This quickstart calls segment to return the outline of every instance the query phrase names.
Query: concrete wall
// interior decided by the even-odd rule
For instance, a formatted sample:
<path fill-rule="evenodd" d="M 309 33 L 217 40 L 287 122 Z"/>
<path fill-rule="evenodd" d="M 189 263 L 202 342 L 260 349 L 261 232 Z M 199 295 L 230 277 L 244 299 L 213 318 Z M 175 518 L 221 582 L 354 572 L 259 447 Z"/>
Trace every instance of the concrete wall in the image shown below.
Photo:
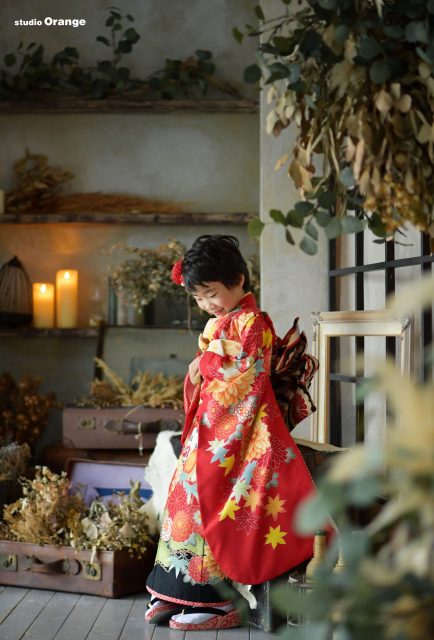
<path fill-rule="evenodd" d="M 312 331 L 310 315 L 314 311 L 322 311 L 327 309 L 327 242 L 320 230 L 319 253 L 315 256 L 307 256 L 296 246 L 289 245 L 285 240 L 283 226 L 272 223 L 266 226 L 261 238 L 261 267 L 262 289 L 261 305 L 273 318 L 277 332 L 281 335 L 285 333 L 291 325 L 294 317 L 300 316 L 300 326 L 306 333 L 311 344 Z M 294 128 L 288 128 L 277 138 L 267 135 L 265 128 L 266 117 L 270 109 L 266 102 L 266 95 L 264 91 L 261 96 L 261 136 L 260 140 L 261 174 L 260 208 L 262 221 L 266 222 L 270 220 L 268 214 L 269 210 L 274 208 L 279 209 L 286 213 L 300 198 L 285 169 L 275 172 L 274 167 L 278 158 L 288 152 L 290 156 L 295 134 Z M 267 17 L 281 15 L 283 6 L 280 0 L 264 0 L 260 3 Z M 295 431 L 296 435 L 307 437 L 310 423 L 307 418 Z M 295 229 L 293 235 L 297 242 L 300 237 Z"/>
<path fill-rule="evenodd" d="M 71 192 L 97 191 L 136 194 L 149 198 L 184 203 L 185 210 L 204 212 L 258 211 L 259 175 L 259 149 L 258 116 L 254 114 L 201 114 L 175 112 L 171 114 L 82 114 L 0 116 L 0 135 L 4 157 L 0 167 L 0 189 L 8 190 L 13 187 L 13 163 L 24 154 L 26 146 L 33 152 L 47 154 L 50 165 L 58 165 L 74 174 Z M 79 269 L 79 324 L 86 327 L 92 308 L 90 297 L 95 286 L 103 290 L 102 311 L 106 311 L 106 279 L 111 260 L 106 251 L 116 242 L 126 242 L 138 246 L 155 246 L 174 237 L 188 246 L 201 233 L 232 233 L 240 238 L 243 252 L 251 256 L 257 245 L 248 239 L 245 227 L 215 226 L 41 225 L 1 225 L 0 230 L 0 264 L 18 254 L 33 281 L 54 281 L 55 270 L 66 267 Z M 122 12 L 132 14 L 141 39 L 124 62 L 140 78 L 161 68 L 165 57 L 185 58 L 199 48 L 212 50 L 220 77 L 242 87 L 242 71 L 251 61 L 255 44 L 239 46 L 232 37 L 232 27 L 251 21 L 251 4 L 246 0 L 190 0 L 186 3 L 175 0 L 126 0 L 120 3 Z M 77 46 L 83 65 L 107 57 L 108 49 L 94 41 L 97 35 L 106 35 L 103 26 L 111 1 L 22 0 L 18 3 L 6 0 L 0 4 L 1 33 L 0 56 L 15 49 L 20 39 L 42 43 L 50 55 L 68 46 Z M 93 371 L 94 340 L 27 340 L 21 343 L 0 339 L 0 371 L 6 370 L 19 377 L 28 371 L 44 378 L 43 389 L 54 389 L 62 402 L 71 402 L 88 387 Z M 194 350 L 194 336 L 175 332 L 170 341 L 165 333 L 153 330 L 152 339 L 125 331 L 112 340 L 110 351 L 110 365 L 127 373 L 126 353 L 154 357 L 159 350 L 165 357 L 174 352 L 187 359 Z M 14 27 L 14 20 L 46 17 L 86 18 L 86 27 Z M 52 430 L 53 439 L 60 435 L 58 423 Z"/>

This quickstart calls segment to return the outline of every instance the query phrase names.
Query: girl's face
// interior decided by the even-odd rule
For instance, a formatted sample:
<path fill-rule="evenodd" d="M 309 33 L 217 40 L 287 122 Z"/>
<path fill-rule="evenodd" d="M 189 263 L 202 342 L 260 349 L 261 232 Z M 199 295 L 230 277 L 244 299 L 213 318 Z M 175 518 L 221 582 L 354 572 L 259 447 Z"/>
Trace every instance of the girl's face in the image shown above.
<path fill-rule="evenodd" d="M 213 315 L 217 317 L 221 317 L 233 309 L 237 307 L 241 299 L 245 294 L 243 288 L 244 280 L 244 276 L 242 275 L 239 283 L 233 287 L 227 288 L 223 283 L 218 281 L 205 283 L 197 286 L 192 294 L 200 309 L 206 311 L 209 315 Z"/>

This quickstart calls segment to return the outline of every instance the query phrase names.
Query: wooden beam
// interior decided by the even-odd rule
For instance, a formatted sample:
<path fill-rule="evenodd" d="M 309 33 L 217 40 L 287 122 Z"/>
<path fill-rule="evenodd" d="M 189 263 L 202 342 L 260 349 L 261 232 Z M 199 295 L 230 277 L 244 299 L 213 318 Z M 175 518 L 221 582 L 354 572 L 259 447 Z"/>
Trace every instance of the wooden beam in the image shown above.
<path fill-rule="evenodd" d="M 130 213 L 120 214 L 116 213 L 110 214 L 105 213 L 55 214 L 27 214 L 8 214 L 0 215 L 0 224 L 45 224 L 49 223 L 119 224 L 129 225 L 133 224 L 142 225 L 211 225 L 215 224 L 238 225 L 244 225 L 257 214 L 245 212 L 223 213 L 190 213 L 186 212 L 170 213 L 156 213 L 136 214 Z"/>

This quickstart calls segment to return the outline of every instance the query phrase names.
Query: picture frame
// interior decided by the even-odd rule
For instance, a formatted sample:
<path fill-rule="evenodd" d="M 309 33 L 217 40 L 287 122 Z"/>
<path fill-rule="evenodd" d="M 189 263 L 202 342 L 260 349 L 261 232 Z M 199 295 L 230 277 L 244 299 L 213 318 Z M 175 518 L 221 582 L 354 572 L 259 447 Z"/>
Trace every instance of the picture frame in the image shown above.
<path fill-rule="evenodd" d="M 330 439 L 329 415 L 330 399 L 330 347 L 332 338 L 377 336 L 386 338 L 391 336 L 399 341 L 399 354 L 398 359 L 400 371 L 404 375 L 408 375 L 411 368 L 411 347 L 412 323 L 409 317 L 396 317 L 386 310 L 364 310 L 362 311 L 347 311 L 315 312 L 311 314 L 313 329 L 313 355 L 318 359 L 320 364 L 318 373 L 313 382 L 312 394 L 317 408 L 312 417 L 311 428 L 311 441 L 323 443 L 329 443 Z"/>

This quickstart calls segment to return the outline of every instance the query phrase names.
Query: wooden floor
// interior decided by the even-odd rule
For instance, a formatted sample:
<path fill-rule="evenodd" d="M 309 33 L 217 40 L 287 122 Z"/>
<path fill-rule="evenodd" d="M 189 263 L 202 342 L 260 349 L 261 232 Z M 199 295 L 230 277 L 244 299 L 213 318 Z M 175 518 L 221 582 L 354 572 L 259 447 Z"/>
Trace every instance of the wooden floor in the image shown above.
<path fill-rule="evenodd" d="M 0 586 L 0 640 L 185 640 L 270 640 L 273 636 L 255 629 L 241 628 L 218 631 L 196 632 L 184 632 L 172 630 L 167 626 L 159 626 L 144 624 L 144 612 L 148 598 L 143 595 L 126 597 L 115 600 L 92 596 L 41 590 Z"/>

